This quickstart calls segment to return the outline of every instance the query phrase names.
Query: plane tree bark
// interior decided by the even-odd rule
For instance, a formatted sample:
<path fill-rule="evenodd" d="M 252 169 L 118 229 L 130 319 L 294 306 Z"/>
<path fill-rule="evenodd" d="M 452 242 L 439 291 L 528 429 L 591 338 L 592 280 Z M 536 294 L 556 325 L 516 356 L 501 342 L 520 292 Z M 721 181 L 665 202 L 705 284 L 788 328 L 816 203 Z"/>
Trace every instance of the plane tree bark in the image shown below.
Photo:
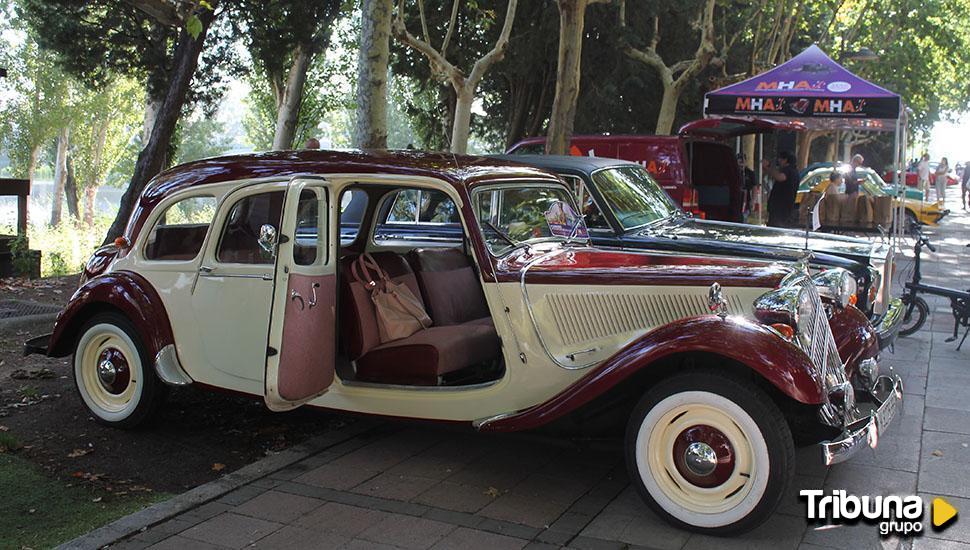
<path fill-rule="evenodd" d="M 557 0 L 556 4 L 560 14 L 560 25 L 556 85 L 546 144 L 546 153 L 551 154 L 567 154 L 569 147 L 569 143 L 573 130 L 580 87 L 580 73 L 586 9 L 591 4 L 610 2 L 607 0 Z"/>
<path fill-rule="evenodd" d="M 628 57 L 652 68 L 658 75 L 663 85 L 663 93 L 655 133 L 661 135 L 671 134 L 680 97 L 687 85 L 694 81 L 716 56 L 714 21 L 715 0 L 706 0 L 697 21 L 696 27 L 700 32 L 699 44 L 693 58 L 678 61 L 670 65 L 661 57 L 657 49 L 661 39 L 660 15 L 655 15 L 652 19 L 651 39 L 645 48 L 639 49 L 628 43 L 623 46 L 624 52 Z M 620 7 L 620 25 L 626 27 L 625 1 Z"/>
<path fill-rule="evenodd" d="M 361 32 L 358 59 L 357 108 L 357 119 L 355 127 L 354 143 L 356 147 L 364 149 L 383 149 L 387 147 L 387 88 L 389 49 L 389 43 L 393 6 L 392 0 L 363 0 L 361 10 Z"/>
<path fill-rule="evenodd" d="M 450 19 L 446 32 L 440 47 L 435 48 L 430 37 L 422 0 L 417 1 L 422 29 L 422 38 L 417 37 L 408 31 L 404 22 L 405 0 L 400 0 L 392 27 L 392 31 L 396 39 L 425 56 L 430 63 L 433 75 L 440 80 L 451 84 L 456 94 L 450 149 L 455 153 L 466 153 L 470 131 L 471 111 L 476 95 L 477 87 L 488 70 L 504 57 L 515 16 L 517 0 L 509 0 L 501 32 L 493 48 L 474 63 L 468 74 L 447 59 L 447 51 L 455 31 L 460 0 L 453 0 Z"/>

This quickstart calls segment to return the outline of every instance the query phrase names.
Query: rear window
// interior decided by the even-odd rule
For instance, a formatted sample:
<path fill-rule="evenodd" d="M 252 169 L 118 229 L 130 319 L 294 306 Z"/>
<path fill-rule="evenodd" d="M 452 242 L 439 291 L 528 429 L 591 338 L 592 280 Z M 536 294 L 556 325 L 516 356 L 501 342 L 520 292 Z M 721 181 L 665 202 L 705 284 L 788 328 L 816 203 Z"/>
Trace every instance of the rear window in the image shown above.
<path fill-rule="evenodd" d="M 201 249 L 216 209 L 216 199 L 211 196 L 194 196 L 180 200 L 169 206 L 157 221 L 145 244 L 144 255 L 146 259 L 157 261 L 185 261 L 194 259 Z"/>

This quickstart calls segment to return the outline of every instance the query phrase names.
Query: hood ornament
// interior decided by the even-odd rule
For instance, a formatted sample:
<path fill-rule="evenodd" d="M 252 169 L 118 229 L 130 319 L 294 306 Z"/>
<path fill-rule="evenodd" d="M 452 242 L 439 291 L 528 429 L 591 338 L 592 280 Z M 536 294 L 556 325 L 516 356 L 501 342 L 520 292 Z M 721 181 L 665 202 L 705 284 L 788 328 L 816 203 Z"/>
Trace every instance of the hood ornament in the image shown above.
<path fill-rule="evenodd" d="M 708 302 L 709 311 L 719 316 L 722 320 L 726 318 L 728 311 L 728 306 L 722 292 L 720 284 L 715 282 L 709 287 Z"/>

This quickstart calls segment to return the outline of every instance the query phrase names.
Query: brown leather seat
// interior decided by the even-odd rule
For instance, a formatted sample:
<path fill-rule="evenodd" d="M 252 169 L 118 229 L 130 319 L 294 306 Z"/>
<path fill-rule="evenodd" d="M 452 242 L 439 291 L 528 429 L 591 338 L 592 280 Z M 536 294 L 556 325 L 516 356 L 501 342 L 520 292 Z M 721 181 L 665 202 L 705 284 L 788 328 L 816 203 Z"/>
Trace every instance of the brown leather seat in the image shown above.
<path fill-rule="evenodd" d="M 355 361 L 357 380 L 393 384 L 418 385 L 435 385 L 443 375 L 490 361 L 500 354 L 500 342 L 492 325 L 477 325 L 433 326 L 402 339 L 381 344 L 374 306 L 367 289 L 353 278 L 349 268 L 358 255 L 351 255 L 341 259 L 342 290 L 341 313 L 343 343 L 350 358 Z M 414 273 L 402 256 L 389 252 L 373 253 L 374 258 L 394 282 L 407 285 L 418 298 L 422 296 Z"/>
<path fill-rule="evenodd" d="M 428 248 L 414 250 L 409 253 L 408 258 L 416 273 L 418 282 L 430 316 L 436 325 L 456 325 L 476 321 L 480 324 L 491 324 L 491 319 L 481 284 L 468 258 L 459 248 Z"/>

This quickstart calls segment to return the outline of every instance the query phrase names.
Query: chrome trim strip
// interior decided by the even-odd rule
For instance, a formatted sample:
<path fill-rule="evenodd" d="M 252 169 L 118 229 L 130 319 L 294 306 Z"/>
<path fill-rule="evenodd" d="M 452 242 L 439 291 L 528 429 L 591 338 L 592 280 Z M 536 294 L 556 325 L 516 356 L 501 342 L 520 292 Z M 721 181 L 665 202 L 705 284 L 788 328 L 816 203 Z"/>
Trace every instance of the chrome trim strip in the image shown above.
<path fill-rule="evenodd" d="M 155 357 L 154 366 L 155 372 L 164 383 L 174 386 L 183 386 L 191 384 L 193 381 L 181 366 L 174 344 L 170 344 L 161 349 Z"/>
<path fill-rule="evenodd" d="M 543 337 L 530 300 L 526 283 L 526 276 L 529 269 L 538 263 L 562 253 L 565 249 L 561 248 L 548 252 L 527 263 L 520 271 L 520 289 L 523 295 L 525 307 L 529 314 L 536 335 L 546 355 L 553 363 L 562 368 L 568 370 L 580 370 L 595 365 L 596 361 L 581 365 L 569 365 L 561 363 L 550 351 Z"/>

